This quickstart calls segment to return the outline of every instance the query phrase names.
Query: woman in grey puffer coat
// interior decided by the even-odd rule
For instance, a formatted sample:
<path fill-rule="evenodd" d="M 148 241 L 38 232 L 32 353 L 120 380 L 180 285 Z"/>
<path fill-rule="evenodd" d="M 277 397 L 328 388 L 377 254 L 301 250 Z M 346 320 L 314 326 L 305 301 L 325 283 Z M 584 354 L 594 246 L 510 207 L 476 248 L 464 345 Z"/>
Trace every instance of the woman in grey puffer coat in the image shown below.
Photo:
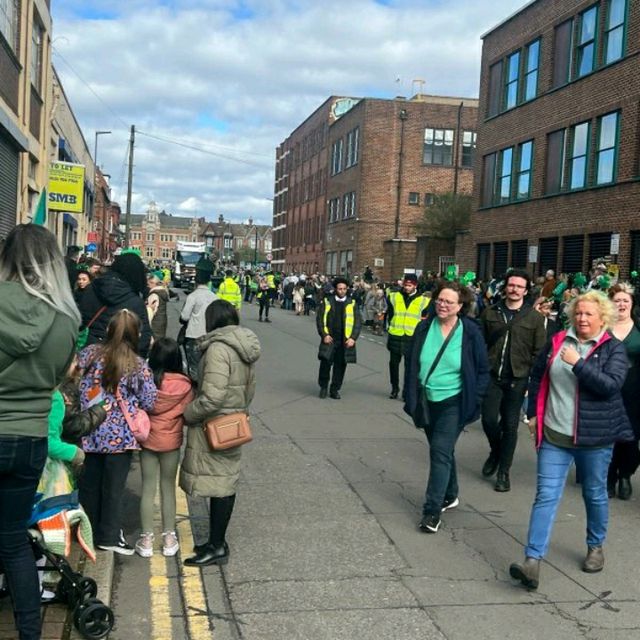
<path fill-rule="evenodd" d="M 225 539 L 226 531 L 233 509 L 240 468 L 241 447 L 220 451 L 212 451 L 202 428 L 204 422 L 218 416 L 247 410 L 255 392 L 255 377 L 254 366 L 260 355 L 260 345 L 257 337 L 252 331 L 240 326 L 237 311 L 228 301 L 216 300 L 209 305 L 205 313 L 207 334 L 198 340 L 198 345 L 203 352 L 199 367 L 199 387 L 195 400 L 187 406 L 184 415 L 188 429 L 186 450 L 180 473 L 180 486 L 190 496 L 210 497 L 210 529 L 208 542 L 195 548 L 195 555 L 185 560 L 185 566 L 206 566 L 214 564 L 224 564 L 228 561 L 229 549 Z"/>

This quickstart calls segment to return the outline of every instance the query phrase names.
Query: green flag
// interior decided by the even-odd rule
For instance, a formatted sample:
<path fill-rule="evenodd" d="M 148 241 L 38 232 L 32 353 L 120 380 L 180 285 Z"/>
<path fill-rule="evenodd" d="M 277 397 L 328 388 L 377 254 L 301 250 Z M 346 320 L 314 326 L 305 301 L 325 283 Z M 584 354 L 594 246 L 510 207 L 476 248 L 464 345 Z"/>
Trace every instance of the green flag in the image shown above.
<path fill-rule="evenodd" d="M 32 220 L 34 224 L 44 226 L 46 222 L 47 209 L 46 207 L 47 199 L 47 195 L 46 188 L 43 188 L 40 194 L 33 218 Z"/>

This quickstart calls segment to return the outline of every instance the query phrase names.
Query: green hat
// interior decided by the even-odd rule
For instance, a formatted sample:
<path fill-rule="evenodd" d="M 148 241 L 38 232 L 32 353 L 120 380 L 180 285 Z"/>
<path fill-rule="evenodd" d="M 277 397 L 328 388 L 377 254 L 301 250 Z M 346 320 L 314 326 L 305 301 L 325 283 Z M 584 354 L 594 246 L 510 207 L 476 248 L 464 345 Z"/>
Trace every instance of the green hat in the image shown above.
<path fill-rule="evenodd" d="M 131 254 L 135 254 L 139 257 L 141 257 L 141 253 L 140 249 L 136 248 L 126 248 L 121 250 L 121 255 Z"/>
<path fill-rule="evenodd" d="M 154 276 L 161 281 L 163 281 L 164 277 L 164 273 L 160 270 L 154 270 L 150 272 L 151 273 L 149 274 Z"/>

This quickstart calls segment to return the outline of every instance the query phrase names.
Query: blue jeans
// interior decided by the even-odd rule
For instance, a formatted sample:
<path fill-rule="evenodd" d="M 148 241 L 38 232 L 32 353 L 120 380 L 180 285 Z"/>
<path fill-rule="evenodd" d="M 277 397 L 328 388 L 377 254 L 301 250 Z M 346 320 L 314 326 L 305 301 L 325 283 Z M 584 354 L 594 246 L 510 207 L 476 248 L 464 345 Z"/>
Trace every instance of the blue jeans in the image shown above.
<path fill-rule="evenodd" d="M 27 536 L 27 523 L 31 516 L 36 490 L 46 459 L 48 448 L 47 438 L 34 438 L 8 435 L 0 437 L 0 556 L 13 604 L 15 621 L 20 640 L 38 640 L 41 636 L 40 597 L 40 589 L 34 554 Z"/>
<path fill-rule="evenodd" d="M 460 415 L 460 394 L 438 402 L 428 402 L 429 424 L 425 430 L 429 446 L 429 457 L 430 465 L 428 481 L 423 508 L 423 515 L 440 515 L 444 500 L 452 500 L 458 496 L 458 486 L 454 451 L 455 445 L 463 427 Z"/>
<path fill-rule="evenodd" d="M 537 489 L 529 523 L 528 543 L 525 549 L 525 556 L 540 559 L 546 555 L 558 506 L 560 502 L 571 462 L 575 461 L 577 473 L 581 478 L 581 487 L 586 510 L 587 522 L 586 542 L 589 547 L 600 546 L 605 542 L 608 520 L 607 474 L 612 454 L 612 446 L 593 448 L 569 448 L 557 447 L 544 439 L 538 453 L 537 468 Z"/>

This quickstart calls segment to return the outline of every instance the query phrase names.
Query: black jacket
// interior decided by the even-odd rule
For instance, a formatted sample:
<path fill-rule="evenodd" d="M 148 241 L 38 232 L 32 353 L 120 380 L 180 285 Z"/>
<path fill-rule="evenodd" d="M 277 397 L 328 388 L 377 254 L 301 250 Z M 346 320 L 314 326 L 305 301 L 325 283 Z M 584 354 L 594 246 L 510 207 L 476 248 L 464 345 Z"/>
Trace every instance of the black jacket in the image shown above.
<path fill-rule="evenodd" d="M 510 367 L 514 378 L 527 378 L 536 358 L 545 344 L 547 340 L 543 316 L 529 305 L 525 305 L 515 316 L 509 327 L 506 319 L 504 303 L 501 301 L 487 309 L 481 314 L 480 322 L 487 347 L 491 374 L 498 377 L 504 369 L 502 359 L 502 355 L 508 332 L 510 335 Z"/>
<path fill-rule="evenodd" d="M 461 416 L 464 425 L 473 422 L 479 418 L 481 402 L 489 382 L 489 371 L 486 347 L 480 330 L 474 320 L 465 316 L 460 318 L 463 326 L 462 349 L 462 373 Z M 405 400 L 404 411 L 412 417 L 416 427 L 423 428 L 429 423 L 423 402 L 422 386 L 419 379 L 420 365 L 420 355 L 426 339 L 427 333 L 435 319 L 431 316 L 418 324 L 412 338 L 407 354 L 405 370 L 404 394 Z"/>
<path fill-rule="evenodd" d="M 344 344 L 345 338 L 344 333 L 346 310 L 347 305 L 353 302 L 351 298 L 347 296 L 344 306 L 343 314 L 341 318 L 337 318 L 334 311 L 335 307 L 335 297 L 333 294 L 324 298 L 317 311 L 316 316 L 316 326 L 321 339 L 330 334 L 336 344 Z M 354 341 L 358 339 L 361 329 L 361 321 L 360 312 L 354 303 L 353 315 L 354 313 L 354 324 L 351 337 Z M 327 352 L 334 350 L 334 345 L 326 345 L 321 340 L 318 356 L 319 359 L 332 359 Z M 350 348 L 345 348 L 345 359 L 347 363 L 356 363 L 356 345 Z M 330 307 L 327 318 L 327 322 L 328 334 L 324 328 L 324 319 L 325 311 L 327 304 Z M 342 332 L 339 336 L 341 326 Z"/>
<path fill-rule="evenodd" d="M 107 307 L 94 322 L 89 329 L 87 345 L 102 342 L 106 339 L 106 329 L 110 320 L 117 311 L 125 308 L 137 314 L 141 321 L 141 333 L 138 352 L 142 357 L 146 357 L 148 352 L 152 335 L 145 304 L 141 296 L 137 294 L 132 290 L 130 285 L 113 272 L 109 272 L 103 276 L 95 279 L 86 289 L 79 306 L 82 317 L 82 327 L 86 326 L 103 305 Z"/>

